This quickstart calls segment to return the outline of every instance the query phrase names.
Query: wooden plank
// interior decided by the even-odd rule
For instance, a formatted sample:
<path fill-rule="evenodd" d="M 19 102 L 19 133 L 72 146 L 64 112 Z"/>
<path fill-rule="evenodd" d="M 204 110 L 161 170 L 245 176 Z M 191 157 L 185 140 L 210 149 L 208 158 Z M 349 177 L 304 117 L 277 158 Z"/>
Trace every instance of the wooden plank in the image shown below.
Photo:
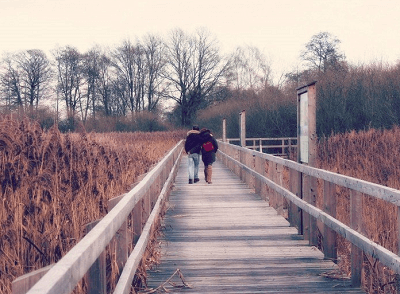
<path fill-rule="evenodd" d="M 324 259 L 324 255 L 314 247 L 308 246 L 308 242 L 297 234 L 297 229 L 293 227 L 258 195 L 218 161 L 213 166 L 213 185 L 207 185 L 202 181 L 194 185 L 187 185 L 186 180 L 187 176 L 186 161 L 184 158 L 177 176 L 174 189 L 169 198 L 169 207 L 164 222 L 165 228 L 161 251 L 161 264 L 148 273 L 148 287 L 155 288 L 165 281 L 179 268 L 185 278 L 185 282 L 191 285 L 192 289 L 179 290 L 186 293 L 348 293 L 365 293 L 359 289 L 351 288 L 349 279 L 341 280 L 325 278 L 324 274 L 338 269 L 333 262 Z"/>

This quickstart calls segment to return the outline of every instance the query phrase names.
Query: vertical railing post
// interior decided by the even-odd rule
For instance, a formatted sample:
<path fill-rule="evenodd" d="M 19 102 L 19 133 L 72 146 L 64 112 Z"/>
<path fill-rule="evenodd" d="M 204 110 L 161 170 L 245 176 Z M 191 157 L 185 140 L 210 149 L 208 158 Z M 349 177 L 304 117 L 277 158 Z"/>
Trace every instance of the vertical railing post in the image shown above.
<path fill-rule="evenodd" d="M 268 177 L 271 181 L 275 182 L 276 167 L 276 163 L 272 161 L 268 161 Z M 276 208 L 276 201 L 275 190 L 271 189 L 269 189 L 269 206 Z"/>
<path fill-rule="evenodd" d="M 302 217 L 302 210 L 290 201 L 288 209 L 288 214 L 289 222 L 290 222 L 292 226 L 296 227 L 298 230 L 298 234 L 303 234 Z M 302 182 L 302 177 L 301 173 L 293 169 L 290 169 L 289 173 L 290 181 L 289 180 L 290 186 L 290 191 L 295 194 L 296 194 L 297 197 L 301 198 Z"/>
<path fill-rule="evenodd" d="M 117 265 L 120 273 L 121 273 L 124 266 L 127 260 L 128 256 L 129 240 L 128 236 L 127 221 L 125 221 L 117 232 L 112 242 L 110 247 L 112 252 L 115 252 L 116 260 Z M 122 195 L 122 196 L 111 199 L 108 202 L 108 207 L 110 211 L 112 210 L 123 197 L 125 195 Z"/>
<path fill-rule="evenodd" d="M 134 244 L 136 244 L 141 234 L 142 230 L 142 200 L 141 200 L 139 201 L 138 201 L 133 210 L 133 240 Z"/>
<path fill-rule="evenodd" d="M 263 159 L 259 156 L 256 155 L 255 158 L 255 171 L 260 174 L 263 175 L 263 169 L 264 169 L 263 165 L 264 159 Z M 255 192 L 263 199 L 264 199 L 264 195 L 262 195 L 262 186 L 263 184 L 261 180 L 256 177 L 255 182 Z"/>
<path fill-rule="evenodd" d="M 25 294 L 54 266 L 54 264 L 52 264 L 48 266 L 29 273 L 19 277 L 12 282 L 12 294 Z"/>
<path fill-rule="evenodd" d="M 86 274 L 88 283 L 88 294 L 107 294 L 106 267 L 106 253 L 107 252 L 103 251 L 98 258 L 92 265 Z M 88 234 L 90 230 L 94 228 L 100 220 L 98 220 L 85 225 L 85 233 Z"/>
<path fill-rule="evenodd" d="M 280 164 L 276 164 L 276 174 L 275 181 L 279 186 L 283 186 L 283 166 Z M 279 215 L 283 215 L 283 212 L 284 200 L 282 195 L 276 192 L 277 201 L 276 206 L 277 204 L 277 211 Z"/>
<path fill-rule="evenodd" d="M 350 190 L 350 227 L 358 232 L 362 232 L 362 211 L 363 213 L 362 204 L 362 193 L 354 190 Z M 353 287 L 359 287 L 361 284 L 361 278 L 363 259 L 363 251 L 353 244 L 351 246 L 351 281 Z"/>
<path fill-rule="evenodd" d="M 227 141 L 226 134 L 226 118 L 224 118 L 222 122 L 222 138 L 223 142 L 226 142 Z"/>
<path fill-rule="evenodd" d="M 329 228 L 328 226 L 324 225 L 323 236 L 323 250 L 325 258 L 332 260 L 336 263 L 337 261 L 337 237 L 336 232 Z M 323 211 L 327 213 L 332 217 L 336 218 L 336 185 L 330 182 L 325 180 L 323 188 Z"/>
<path fill-rule="evenodd" d="M 398 246 L 397 250 L 398 250 L 397 254 L 400 255 L 400 206 L 395 207 L 397 208 L 397 242 Z M 400 292 L 400 274 L 396 274 L 396 281 L 398 292 Z"/>
<path fill-rule="evenodd" d="M 246 147 L 246 125 L 245 110 L 243 110 L 240 114 L 240 124 L 239 122 L 240 130 L 240 146 L 242 147 Z"/>

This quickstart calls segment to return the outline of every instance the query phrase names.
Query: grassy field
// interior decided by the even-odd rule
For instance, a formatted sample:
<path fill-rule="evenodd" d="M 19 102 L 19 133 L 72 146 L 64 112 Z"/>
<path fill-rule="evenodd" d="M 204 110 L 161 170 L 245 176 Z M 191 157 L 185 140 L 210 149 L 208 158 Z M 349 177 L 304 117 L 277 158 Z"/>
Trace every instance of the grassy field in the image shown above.
<path fill-rule="evenodd" d="M 320 168 L 390 187 L 400 190 L 400 128 L 396 127 L 390 130 L 371 130 L 360 132 L 353 132 L 333 136 L 325 140 L 321 140 L 319 145 L 318 164 Z M 393 205 L 377 199 L 364 195 L 363 203 L 362 228 L 363 234 L 375 242 L 396 253 L 398 252 L 398 247 L 397 208 Z M 368 293 L 395 293 L 395 274 L 371 257 L 365 255 L 362 282 L 365 289 Z M 344 224 L 349 224 L 349 190 L 336 188 L 337 202 L 337 216 Z M 339 264 L 345 272 L 350 273 L 350 244 L 341 238 L 338 246 Z"/>
<path fill-rule="evenodd" d="M 66 253 L 82 238 L 84 225 L 101 217 L 107 213 L 107 201 L 128 191 L 139 175 L 145 173 L 156 163 L 185 135 L 181 132 L 144 133 L 70 134 L 64 135 L 54 128 L 44 133 L 35 122 L 25 120 L 21 122 L 3 119 L 0 122 L 0 176 L 1 190 L 0 217 L 0 293 L 11 293 L 11 281 L 23 274 L 58 261 Z"/>

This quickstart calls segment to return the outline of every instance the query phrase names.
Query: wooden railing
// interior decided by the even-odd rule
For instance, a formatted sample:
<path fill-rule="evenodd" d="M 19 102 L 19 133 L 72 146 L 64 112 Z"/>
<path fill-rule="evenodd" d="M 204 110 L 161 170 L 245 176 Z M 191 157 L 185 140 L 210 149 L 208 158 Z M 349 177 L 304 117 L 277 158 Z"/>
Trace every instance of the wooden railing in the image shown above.
<path fill-rule="evenodd" d="M 279 156 L 289 156 L 290 153 L 294 152 L 297 147 L 297 137 L 284 137 L 280 138 L 245 138 L 246 144 L 246 148 L 259 151 L 264 153 L 273 154 Z M 240 138 L 227 138 L 226 141 L 231 144 L 240 145 Z"/>
<path fill-rule="evenodd" d="M 324 254 L 326 258 L 337 260 L 337 233 L 352 243 L 351 254 L 351 277 L 353 286 L 359 286 L 361 282 L 361 274 L 363 258 L 363 253 L 378 260 L 396 273 L 400 275 L 400 258 L 396 252 L 392 252 L 369 239 L 363 235 L 362 208 L 364 195 L 368 195 L 385 201 L 397 206 L 397 228 L 400 228 L 400 191 L 373 183 L 300 164 L 293 161 L 228 144 L 219 141 L 218 158 L 224 162 L 227 166 L 251 186 L 255 188 L 256 192 L 264 199 L 268 198 L 270 206 L 274 207 L 279 213 L 284 213 L 284 198 L 288 201 L 287 210 L 288 221 L 313 245 L 317 244 L 318 230 L 322 234 Z M 345 224 L 336 219 L 336 186 L 348 188 L 350 192 L 350 225 Z M 318 191 L 316 185 L 318 180 L 322 185 L 323 209 L 316 208 L 316 200 Z M 283 186 L 284 181 L 289 183 L 288 190 Z M 399 237 L 399 229 L 397 229 L 397 240 Z"/>
<path fill-rule="evenodd" d="M 110 212 L 100 220 L 90 224 L 87 228 L 88 234 L 75 246 L 56 264 L 18 278 L 13 283 L 13 294 L 21 293 L 38 294 L 55 294 L 70 293 L 86 274 L 92 277 L 93 283 L 88 282 L 89 293 L 106 293 L 106 289 L 104 258 L 104 252 L 107 245 L 115 246 L 118 267 L 122 271 L 115 289 L 113 293 L 130 293 L 132 281 L 147 245 L 153 225 L 158 216 L 165 201 L 176 174 L 182 154 L 183 146 L 182 140 L 129 192 L 110 201 Z M 130 216 L 133 223 L 134 236 L 127 232 L 127 221 Z M 128 247 L 134 248 L 128 257 Z"/>

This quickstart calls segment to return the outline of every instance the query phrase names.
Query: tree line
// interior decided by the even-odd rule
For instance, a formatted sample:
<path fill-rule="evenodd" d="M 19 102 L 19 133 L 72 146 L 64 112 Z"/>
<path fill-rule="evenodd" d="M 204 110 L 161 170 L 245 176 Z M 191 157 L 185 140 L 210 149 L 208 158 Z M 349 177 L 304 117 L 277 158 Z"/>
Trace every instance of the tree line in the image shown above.
<path fill-rule="evenodd" d="M 321 32 L 313 36 L 298 55 L 303 62 L 302 67 L 283 74 L 278 82 L 274 84 L 270 63 L 258 48 L 249 46 L 238 47 L 234 52 L 222 55 L 218 42 L 208 30 L 202 28 L 190 34 L 180 29 L 174 29 L 166 39 L 155 35 L 148 35 L 134 42 L 127 40 L 111 49 L 96 46 L 85 53 L 80 53 L 76 48 L 69 46 L 54 49 L 49 58 L 42 50 L 30 50 L 3 55 L 0 70 L 0 96 L 3 112 L 12 111 L 39 113 L 41 105 L 51 104 L 64 109 L 66 114 L 66 130 L 78 119 L 87 127 L 97 124 L 100 130 L 109 130 L 110 119 L 117 119 L 116 130 L 159 130 L 157 125 L 161 117 L 175 125 L 189 127 L 194 123 L 213 129 L 217 135 L 221 135 L 222 118 L 228 119 L 228 137 L 238 137 L 238 112 L 246 109 L 248 137 L 279 137 L 296 135 L 296 88 L 317 80 L 317 131 L 320 136 L 335 133 L 371 128 L 389 128 L 400 123 L 400 65 L 387 65 L 380 63 L 365 65 L 352 65 L 340 49 L 340 40 L 328 32 Z M 132 123 L 143 128 L 131 128 Z"/>
<path fill-rule="evenodd" d="M 72 46 L 67 46 L 53 49 L 49 57 L 40 49 L 29 50 L 4 54 L 0 67 L 0 99 L 4 112 L 16 111 L 24 113 L 36 111 L 42 106 L 48 104 L 55 105 L 57 115 L 60 108 L 65 111 L 67 119 L 85 122 L 101 117 L 132 117 L 141 112 L 160 114 L 165 107 L 161 104 L 173 104 L 173 120 L 183 126 L 191 125 L 198 110 L 206 107 L 216 100 L 225 95 L 227 86 L 241 83 L 238 71 L 245 71 L 246 62 L 242 60 L 240 50 L 228 56 L 222 54 L 217 40 L 205 29 L 199 29 L 193 33 L 187 33 L 180 29 L 174 29 L 166 39 L 156 35 L 148 35 L 134 42 L 126 40 L 110 50 L 96 45 L 86 53 L 82 53 Z M 259 54 L 257 48 L 252 50 Z"/>
<path fill-rule="evenodd" d="M 340 49 L 340 40 L 336 37 L 327 32 L 321 32 L 311 37 L 310 41 L 305 44 L 303 52 L 299 52 L 299 58 L 303 61 L 302 68 L 293 70 L 284 74 L 278 85 L 266 84 L 250 87 L 243 87 L 235 89 L 230 89 L 229 99 L 216 104 L 212 107 L 200 111 L 198 117 L 199 123 L 213 129 L 217 136 L 222 136 L 222 118 L 227 119 L 227 136 L 231 138 L 239 138 L 239 112 L 246 109 L 246 131 L 247 137 L 287 137 L 296 136 L 297 124 L 297 114 L 296 89 L 317 80 L 317 133 L 319 137 L 356 130 L 379 129 L 388 129 L 400 124 L 400 62 L 391 65 L 381 62 L 372 62 L 368 64 L 352 64 L 346 60 L 346 56 Z"/>

